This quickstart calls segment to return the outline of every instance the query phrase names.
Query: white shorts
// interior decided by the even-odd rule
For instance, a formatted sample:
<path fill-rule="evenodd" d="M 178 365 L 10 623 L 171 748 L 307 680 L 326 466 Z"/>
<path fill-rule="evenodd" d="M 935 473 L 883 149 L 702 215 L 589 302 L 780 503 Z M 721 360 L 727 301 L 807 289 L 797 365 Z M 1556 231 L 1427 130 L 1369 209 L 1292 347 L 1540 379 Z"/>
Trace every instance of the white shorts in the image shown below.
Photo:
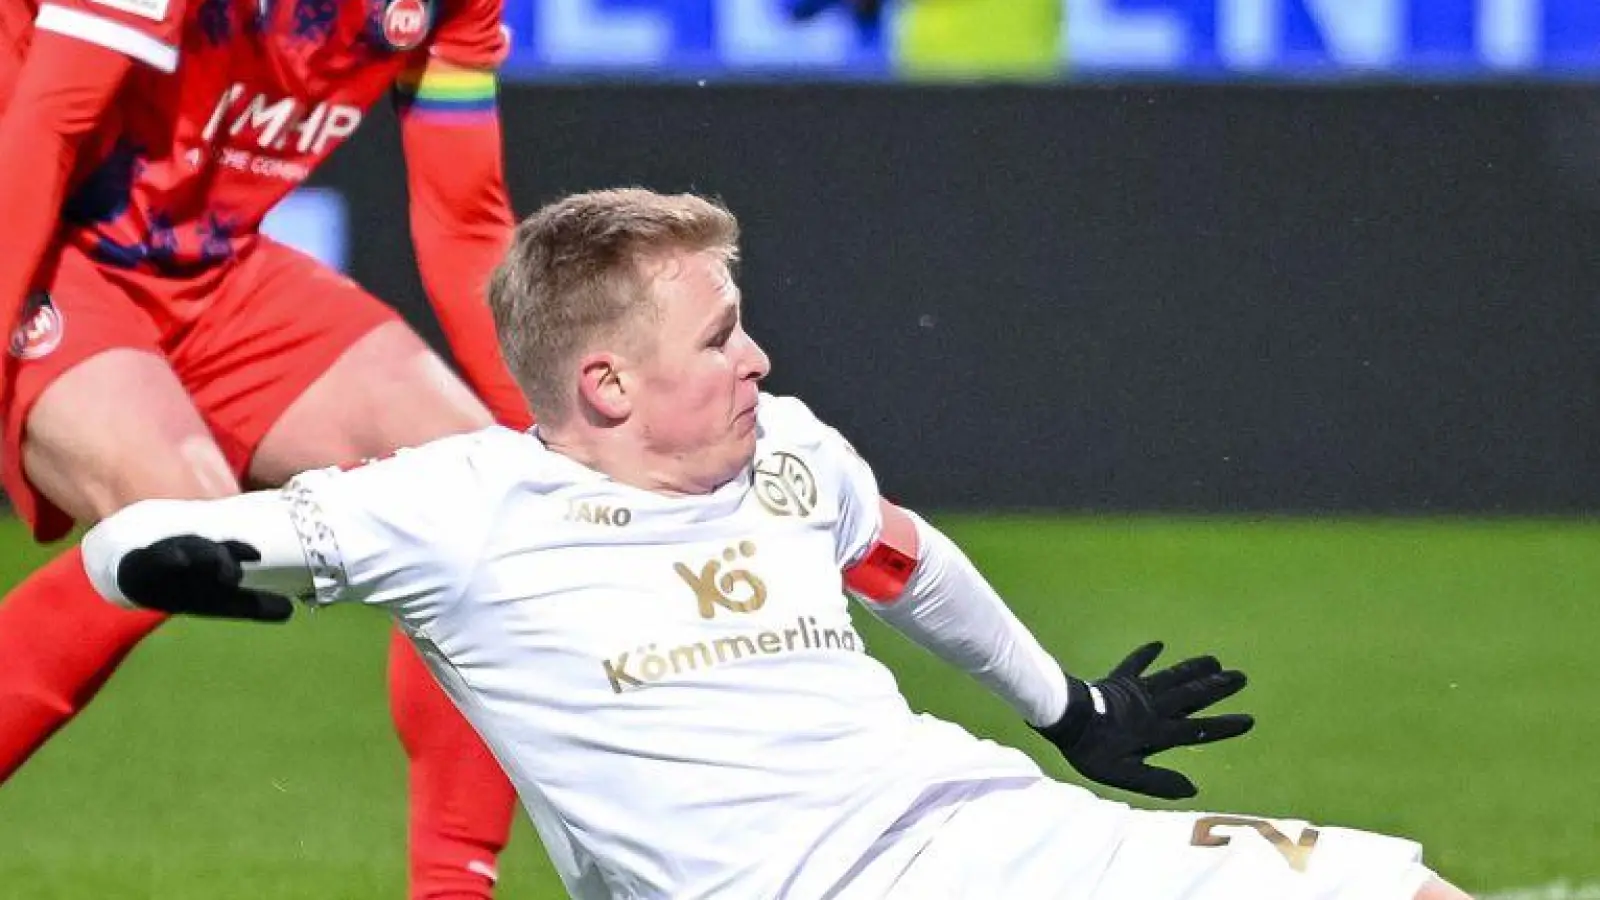
<path fill-rule="evenodd" d="M 1000 786 L 959 802 L 953 812 L 910 824 L 840 897 L 878 896 L 886 900 L 1246 900 L 1410 900 L 1434 874 L 1421 863 L 1421 848 L 1414 842 L 1356 830 L 1310 826 L 1300 821 L 1202 813 L 1135 810 L 1068 784 L 1043 779 L 1025 786 Z"/>

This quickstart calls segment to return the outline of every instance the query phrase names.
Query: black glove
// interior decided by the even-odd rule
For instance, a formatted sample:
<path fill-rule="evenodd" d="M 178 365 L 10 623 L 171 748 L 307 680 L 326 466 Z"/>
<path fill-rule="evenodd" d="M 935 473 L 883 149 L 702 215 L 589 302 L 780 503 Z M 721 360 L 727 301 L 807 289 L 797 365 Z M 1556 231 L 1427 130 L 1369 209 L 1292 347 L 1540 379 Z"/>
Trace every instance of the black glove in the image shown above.
<path fill-rule="evenodd" d="M 118 565 L 117 584 L 123 595 L 139 607 L 168 613 L 280 622 L 291 618 L 293 603 L 283 595 L 242 587 L 243 571 L 241 562 L 260 560 L 259 550 L 241 541 L 217 542 L 190 534 L 163 539 L 125 555 Z"/>
<path fill-rule="evenodd" d="M 1080 774 L 1101 784 L 1164 799 L 1182 799 L 1198 793 L 1192 781 L 1176 771 L 1148 765 L 1146 757 L 1179 746 L 1200 745 L 1235 737 L 1249 731 L 1255 722 L 1250 715 L 1233 714 L 1204 718 L 1188 718 L 1192 714 L 1211 706 L 1243 689 L 1248 681 L 1241 671 L 1225 671 L 1212 655 L 1191 659 L 1147 676 L 1142 673 L 1161 653 L 1164 645 L 1155 641 L 1136 650 L 1103 680 L 1090 685 L 1068 675 L 1069 702 L 1060 721 L 1036 730 L 1055 745 Z"/>

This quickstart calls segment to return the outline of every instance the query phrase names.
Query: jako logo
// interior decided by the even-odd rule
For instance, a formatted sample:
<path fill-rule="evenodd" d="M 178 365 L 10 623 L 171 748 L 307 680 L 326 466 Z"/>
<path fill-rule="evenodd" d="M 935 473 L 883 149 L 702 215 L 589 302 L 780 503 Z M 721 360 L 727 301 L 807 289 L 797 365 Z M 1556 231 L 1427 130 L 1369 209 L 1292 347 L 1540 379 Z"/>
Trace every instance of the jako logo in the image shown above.
<path fill-rule="evenodd" d="M 582 501 L 569 501 L 565 517 L 566 521 L 621 527 L 625 527 L 631 523 L 632 511 L 625 507 L 614 507 Z"/>
<path fill-rule="evenodd" d="M 235 137 L 248 129 L 256 132 L 256 144 L 260 149 L 283 150 L 293 136 L 295 153 L 322 154 L 331 142 L 336 143 L 351 135 L 362 121 L 362 110 L 356 106 L 323 102 L 308 107 L 300 99 L 289 97 L 272 100 L 258 92 L 246 102 L 241 102 L 246 90 L 245 84 L 237 83 L 229 88 L 219 100 L 203 133 L 204 140 L 212 141 L 225 126 L 227 137 Z"/>

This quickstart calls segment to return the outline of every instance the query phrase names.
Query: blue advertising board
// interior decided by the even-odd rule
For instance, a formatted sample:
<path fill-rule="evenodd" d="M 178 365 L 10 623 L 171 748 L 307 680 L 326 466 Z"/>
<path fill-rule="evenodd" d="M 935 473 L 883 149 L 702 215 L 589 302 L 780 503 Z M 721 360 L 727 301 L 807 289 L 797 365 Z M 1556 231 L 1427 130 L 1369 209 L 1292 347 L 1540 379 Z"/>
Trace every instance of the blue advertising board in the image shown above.
<path fill-rule="evenodd" d="M 1096 77 L 1134 73 L 1180 79 L 1399 77 L 1487 78 L 1600 76 L 1600 0 L 1058 0 L 1063 3 L 1062 74 L 1067 77 Z M 603 75 L 625 78 L 782 77 L 895 78 L 897 49 L 893 21 L 879 34 L 861 34 L 840 9 L 800 25 L 788 19 L 785 0 L 508 0 L 506 18 L 515 40 L 508 75 L 535 79 Z M 890 1 L 891 19 L 917 0 Z"/>
<path fill-rule="evenodd" d="M 1072 22 L 1064 37 L 1065 55 L 1075 69 L 1087 72 L 1143 70 L 1209 78 L 1218 76 L 1339 77 L 1367 75 L 1406 77 L 1493 77 L 1511 75 L 1573 75 L 1600 70 L 1600 4 L 1589 0 L 1068 0 Z"/>
<path fill-rule="evenodd" d="M 790 19 L 784 0 L 506 0 L 505 20 L 512 34 L 513 50 L 506 70 L 514 77 L 556 77 L 602 74 L 657 78 L 699 78 L 729 74 L 758 75 L 765 73 L 875 78 L 890 74 L 886 43 L 879 34 L 864 35 L 842 14 L 829 13 L 800 24 Z"/>

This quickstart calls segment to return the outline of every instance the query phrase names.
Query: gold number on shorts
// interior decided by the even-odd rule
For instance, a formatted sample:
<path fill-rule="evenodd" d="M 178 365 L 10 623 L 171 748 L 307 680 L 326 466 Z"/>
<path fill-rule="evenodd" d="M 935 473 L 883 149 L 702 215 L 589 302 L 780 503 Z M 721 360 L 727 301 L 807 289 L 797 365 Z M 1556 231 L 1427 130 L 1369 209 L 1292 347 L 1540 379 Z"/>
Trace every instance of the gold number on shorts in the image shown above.
<path fill-rule="evenodd" d="M 1303 829 L 1297 841 L 1292 842 L 1270 822 L 1261 819 L 1233 816 L 1206 816 L 1196 820 L 1192 834 L 1191 845 L 1199 847 L 1225 847 L 1232 841 L 1229 836 L 1216 833 L 1217 828 L 1245 828 L 1252 829 L 1269 842 L 1285 859 L 1290 867 L 1297 872 L 1305 872 L 1310 854 L 1314 849 L 1320 835 L 1316 829 L 1309 827 Z"/>

